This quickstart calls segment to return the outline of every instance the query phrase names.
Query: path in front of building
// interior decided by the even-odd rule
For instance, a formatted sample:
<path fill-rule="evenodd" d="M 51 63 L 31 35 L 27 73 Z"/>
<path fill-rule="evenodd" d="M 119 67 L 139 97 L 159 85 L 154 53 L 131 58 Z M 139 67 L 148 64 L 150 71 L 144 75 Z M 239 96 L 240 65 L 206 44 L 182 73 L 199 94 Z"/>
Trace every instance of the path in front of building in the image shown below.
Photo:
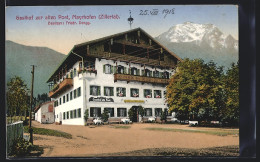
<path fill-rule="evenodd" d="M 131 126 L 127 129 L 121 128 L 114 128 L 113 125 L 104 125 L 95 127 L 91 126 L 79 126 L 65 125 L 45 124 L 41 124 L 35 121 L 32 122 L 33 127 L 37 127 L 58 130 L 72 134 L 72 139 L 68 139 L 60 137 L 47 136 L 34 134 L 34 144 L 44 147 L 44 152 L 43 157 L 81 157 L 94 156 L 95 154 L 112 153 L 125 152 L 150 148 L 161 148 L 165 147 L 182 148 L 203 148 L 224 146 L 235 145 L 239 146 L 239 136 L 237 135 L 220 136 L 201 133 L 183 132 L 145 130 L 145 128 L 152 128 L 156 127 L 163 128 L 189 129 L 210 130 L 221 130 L 218 128 L 196 128 L 185 125 L 169 124 L 159 124 L 151 123 L 153 124 L 145 123 L 144 124 L 138 123 L 131 124 L 129 125 L 117 124 L 117 126 Z"/>

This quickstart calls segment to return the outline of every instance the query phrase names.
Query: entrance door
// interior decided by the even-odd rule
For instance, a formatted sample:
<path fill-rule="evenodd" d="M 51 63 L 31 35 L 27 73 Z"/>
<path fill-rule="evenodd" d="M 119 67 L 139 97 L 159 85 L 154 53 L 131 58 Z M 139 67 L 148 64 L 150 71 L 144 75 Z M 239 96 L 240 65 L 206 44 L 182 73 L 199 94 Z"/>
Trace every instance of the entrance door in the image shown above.
<path fill-rule="evenodd" d="M 133 111 L 133 117 L 132 122 L 138 122 L 138 110 L 139 106 L 132 106 L 132 108 L 131 108 Z"/>

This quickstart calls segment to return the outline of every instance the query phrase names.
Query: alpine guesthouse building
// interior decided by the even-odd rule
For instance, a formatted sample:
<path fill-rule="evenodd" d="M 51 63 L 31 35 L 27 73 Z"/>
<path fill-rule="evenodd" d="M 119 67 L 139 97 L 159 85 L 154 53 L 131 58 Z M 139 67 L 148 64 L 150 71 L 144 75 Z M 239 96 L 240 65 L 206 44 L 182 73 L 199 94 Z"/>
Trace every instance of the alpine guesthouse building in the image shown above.
<path fill-rule="evenodd" d="M 141 105 L 144 109 L 144 116 L 160 116 L 162 110 L 167 109 L 167 105 L 164 98 L 166 87 L 169 82 L 170 76 L 174 74 L 176 65 L 181 59 L 158 42 L 152 37 L 139 27 L 131 30 L 80 44 L 75 45 L 64 60 L 60 64 L 47 81 L 51 86 L 50 96 L 54 102 L 55 114 L 55 122 L 58 123 L 73 125 L 85 125 L 84 114 L 88 108 L 89 118 L 96 117 L 100 117 L 104 110 L 108 110 L 110 118 L 123 118 L 128 117 L 128 112 L 132 107 L 135 111 Z M 138 121 L 138 116 L 133 121 Z"/>

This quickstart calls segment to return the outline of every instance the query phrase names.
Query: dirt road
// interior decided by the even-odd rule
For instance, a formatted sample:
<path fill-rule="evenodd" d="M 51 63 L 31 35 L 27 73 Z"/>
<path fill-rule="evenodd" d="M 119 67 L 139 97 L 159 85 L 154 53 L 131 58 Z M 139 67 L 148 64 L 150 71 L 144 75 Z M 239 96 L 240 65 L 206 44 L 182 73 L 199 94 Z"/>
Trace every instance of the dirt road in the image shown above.
<path fill-rule="evenodd" d="M 34 144 L 44 147 L 44 154 L 41 156 L 48 157 L 73 157 L 84 156 L 84 157 L 110 153 L 127 152 L 137 150 L 152 148 L 162 148 L 166 147 L 171 148 L 181 148 L 196 149 L 212 147 L 227 146 L 234 145 L 239 146 L 239 136 L 237 135 L 220 136 L 201 133 L 185 132 L 159 131 L 144 129 L 147 128 L 168 128 L 185 129 L 189 130 L 191 129 L 198 130 L 225 131 L 225 129 L 213 128 L 200 128 L 190 127 L 186 125 L 166 124 L 151 124 L 147 123 L 143 124 L 136 123 L 130 124 L 128 129 L 118 128 L 117 129 L 111 125 L 104 125 L 95 127 L 83 126 L 60 125 L 50 124 L 43 124 L 33 121 L 33 127 L 37 127 L 58 130 L 72 134 L 72 139 L 68 139 L 60 137 L 47 136 L 43 135 L 34 135 Z"/>

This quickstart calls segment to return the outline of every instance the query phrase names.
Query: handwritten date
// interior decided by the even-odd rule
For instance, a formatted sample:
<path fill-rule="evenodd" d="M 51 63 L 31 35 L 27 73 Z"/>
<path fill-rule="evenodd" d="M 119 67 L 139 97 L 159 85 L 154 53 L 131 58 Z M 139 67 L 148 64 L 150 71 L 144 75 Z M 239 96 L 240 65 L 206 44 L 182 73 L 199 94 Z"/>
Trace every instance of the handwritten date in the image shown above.
<path fill-rule="evenodd" d="M 174 14 L 175 8 L 171 8 L 173 9 L 165 9 L 160 12 L 158 9 L 148 10 L 140 10 L 140 11 L 139 15 L 143 15 L 141 16 L 146 15 L 152 15 L 153 16 L 161 14 L 160 13 L 164 15 L 164 19 L 168 14 Z"/>

